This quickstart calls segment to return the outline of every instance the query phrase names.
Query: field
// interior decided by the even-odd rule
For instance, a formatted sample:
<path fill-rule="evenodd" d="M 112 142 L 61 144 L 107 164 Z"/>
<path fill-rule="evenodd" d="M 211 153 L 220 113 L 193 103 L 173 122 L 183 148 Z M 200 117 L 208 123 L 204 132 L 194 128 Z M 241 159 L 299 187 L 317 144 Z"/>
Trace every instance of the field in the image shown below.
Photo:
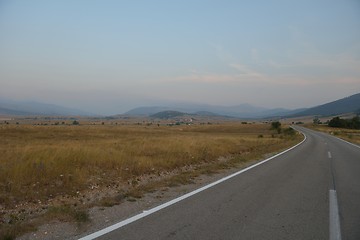
<path fill-rule="evenodd" d="M 14 216 L 14 212 L 28 212 L 24 209 L 38 208 L 43 209 L 39 213 L 59 218 L 59 211 L 75 217 L 82 216 L 86 220 L 86 213 L 77 210 L 77 204 L 71 205 L 71 211 L 66 201 L 54 201 L 58 199 L 72 199 L 76 202 L 81 196 L 85 196 L 88 192 L 99 191 L 104 188 L 111 189 L 124 193 L 121 198 L 135 199 L 143 194 L 140 190 L 146 191 L 158 187 L 162 176 L 172 176 L 161 183 L 166 185 L 189 183 L 190 179 L 200 174 L 208 174 L 221 168 L 235 167 L 244 162 L 256 159 L 261 159 L 266 154 L 277 152 L 294 144 L 302 138 L 299 134 L 291 131 L 284 131 L 280 134 L 270 129 L 270 124 L 246 124 L 240 123 L 233 123 L 171 126 L 163 124 L 140 124 L 112 125 L 108 124 L 52 125 L 11 124 L 0 126 L 0 220 L 4 232 L 12 225 L 27 220 L 29 216 Z M 104 197 L 104 199 L 98 199 L 98 204 L 106 206 L 120 203 Z M 88 208 L 96 204 L 88 197 Z M 87 205 L 80 200 L 82 211 Z M 146 185 L 142 179 L 148 179 Z M 159 183 L 154 184 L 155 180 Z"/>

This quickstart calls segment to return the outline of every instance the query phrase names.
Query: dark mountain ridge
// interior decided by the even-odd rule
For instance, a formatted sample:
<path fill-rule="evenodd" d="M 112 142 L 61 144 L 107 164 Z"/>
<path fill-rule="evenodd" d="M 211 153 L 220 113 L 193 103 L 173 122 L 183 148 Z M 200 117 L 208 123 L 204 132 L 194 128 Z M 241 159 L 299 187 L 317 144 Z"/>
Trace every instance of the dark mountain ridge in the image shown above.
<path fill-rule="evenodd" d="M 306 110 L 290 115 L 286 115 L 289 117 L 310 116 L 331 116 L 343 114 L 348 113 L 355 113 L 359 111 L 360 109 L 360 93 L 358 93 L 341 99 L 324 104 L 310 108 Z"/>
<path fill-rule="evenodd" d="M 163 111 L 159 112 L 150 116 L 150 117 L 155 118 L 164 119 L 168 119 L 176 117 L 178 117 L 186 115 L 186 113 L 175 111 Z"/>

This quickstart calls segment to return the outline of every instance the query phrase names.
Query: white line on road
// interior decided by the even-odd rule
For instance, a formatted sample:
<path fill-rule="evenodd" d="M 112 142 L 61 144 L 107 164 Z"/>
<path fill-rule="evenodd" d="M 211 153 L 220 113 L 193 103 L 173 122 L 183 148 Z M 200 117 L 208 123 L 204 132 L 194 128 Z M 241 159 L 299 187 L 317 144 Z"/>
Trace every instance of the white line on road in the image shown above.
<path fill-rule="evenodd" d="M 329 208 L 330 213 L 329 216 L 329 239 L 332 240 L 341 240 L 341 236 L 340 221 L 339 214 L 337 197 L 336 190 L 329 190 Z"/>
<path fill-rule="evenodd" d="M 360 148 L 360 146 L 356 144 L 354 144 L 345 140 L 338 137 L 334 137 L 338 139 L 338 140 L 342 140 L 341 141 L 351 145 L 355 147 Z"/>
<path fill-rule="evenodd" d="M 328 151 L 328 158 L 330 158 L 331 160 L 332 157 L 331 153 L 332 152 Z"/>
<path fill-rule="evenodd" d="M 179 197 L 147 211 L 145 211 L 139 214 L 115 224 L 108 227 L 86 236 L 79 239 L 80 240 L 91 240 L 106 234 L 117 229 L 143 218 L 158 211 L 174 204 L 192 196 L 227 180 L 243 173 L 249 170 L 267 162 L 293 149 L 300 145 L 307 140 L 306 135 L 303 133 L 304 138 L 301 142 L 290 148 L 269 158 L 264 160 L 249 167 L 239 171 L 233 174 L 207 185 L 196 190 Z"/>

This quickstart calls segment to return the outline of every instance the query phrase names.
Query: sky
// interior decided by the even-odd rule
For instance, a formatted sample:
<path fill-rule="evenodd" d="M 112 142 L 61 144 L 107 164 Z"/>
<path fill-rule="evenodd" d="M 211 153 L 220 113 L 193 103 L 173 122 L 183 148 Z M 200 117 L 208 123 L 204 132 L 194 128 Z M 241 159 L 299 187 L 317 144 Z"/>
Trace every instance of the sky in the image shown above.
<path fill-rule="evenodd" d="M 105 0 L 59 0 L 0 0 L 0 98 L 56 104 L 99 114 L 118 114 L 139 106 L 163 105 L 178 102 L 231 106 L 245 103 L 268 108 L 282 107 L 291 109 L 315 106 L 360 92 L 360 0 L 286 0 L 282 1 L 264 0 L 213 0 L 176 0 L 172 1 L 142 0 L 117 1 Z"/>

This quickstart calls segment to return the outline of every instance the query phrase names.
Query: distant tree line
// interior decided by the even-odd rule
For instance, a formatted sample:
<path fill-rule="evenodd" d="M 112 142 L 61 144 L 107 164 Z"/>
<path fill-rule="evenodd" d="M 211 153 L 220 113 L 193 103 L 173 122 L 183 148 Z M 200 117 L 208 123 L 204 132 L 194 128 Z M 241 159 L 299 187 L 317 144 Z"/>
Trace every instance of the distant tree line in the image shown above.
<path fill-rule="evenodd" d="M 359 116 L 357 116 L 350 119 L 342 119 L 339 117 L 335 117 L 329 121 L 328 126 L 338 128 L 358 129 L 360 129 L 360 120 Z"/>

